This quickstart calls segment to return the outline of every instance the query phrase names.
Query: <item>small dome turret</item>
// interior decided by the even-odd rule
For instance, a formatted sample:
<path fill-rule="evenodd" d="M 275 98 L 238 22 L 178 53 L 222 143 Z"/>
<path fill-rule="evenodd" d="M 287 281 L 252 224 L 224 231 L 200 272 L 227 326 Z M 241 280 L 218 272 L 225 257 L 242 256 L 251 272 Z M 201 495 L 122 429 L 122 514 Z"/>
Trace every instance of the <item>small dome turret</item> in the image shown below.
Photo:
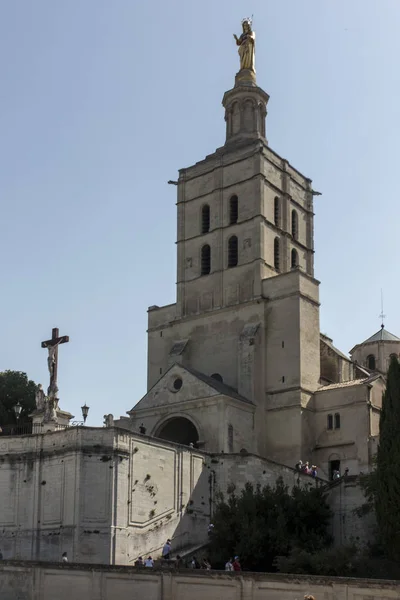
<path fill-rule="evenodd" d="M 351 359 L 355 362 L 371 371 L 375 371 L 386 375 L 392 354 L 393 355 L 400 357 L 400 338 L 386 330 L 382 323 L 380 330 L 360 344 L 357 344 L 350 352 Z"/>

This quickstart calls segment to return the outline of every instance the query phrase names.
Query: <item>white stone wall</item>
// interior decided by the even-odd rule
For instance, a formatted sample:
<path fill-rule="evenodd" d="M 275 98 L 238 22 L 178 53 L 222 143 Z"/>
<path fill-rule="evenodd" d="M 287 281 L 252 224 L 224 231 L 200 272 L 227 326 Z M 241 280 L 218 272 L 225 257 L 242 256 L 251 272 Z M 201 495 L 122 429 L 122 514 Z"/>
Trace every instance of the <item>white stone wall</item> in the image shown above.
<path fill-rule="evenodd" d="M 201 453 L 172 444 L 152 442 L 130 433 L 114 429 L 73 428 L 68 431 L 1 439 L 0 446 L 0 546 L 5 558 L 57 560 L 65 550 L 72 561 L 129 564 L 142 552 L 159 552 L 166 539 L 171 537 L 175 549 L 205 540 L 209 511 L 209 486 Z"/>
<path fill-rule="evenodd" d="M 186 364 L 208 376 L 218 372 L 226 384 L 236 389 L 238 388 L 238 358 L 239 338 L 246 324 L 264 322 L 264 307 L 262 302 L 252 302 L 245 305 L 236 305 L 220 311 L 215 311 L 200 315 L 195 318 L 165 324 L 165 327 L 154 330 L 149 329 L 148 340 L 148 359 L 149 389 L 156 383 L 169 367 L 169 353 L 175 341 L 188 339 L 189 343 L 183 354 L 182 364 Z M 149 313 L 149 318 L 157 312 Z"/>
<path fill-rule="evenodd" d="M 215 600 L 282 600 L 299 600 L 307 593 L 312 593 L 317 599 L 336 600 L 398 600 L 400 593 L 400 583 L 396 581 L 318 577 L 295 575 L 255 573 L 233 573 L 183 570 L 175 573 L 166 571 L 147 569 L 139 571 L 122 567 L 90 567 L 83 565 L 76 565 L 7 563 L 0 564 L 0 584 L 2 600 L 14 600 L 18 598 L 34 598 L 38 600 L 68 600 L 82 598 L 86 600 L 130 600 L 134 598 L 149 600 Z"/>
<path fill-rule="evenodd" d="M 237 493 L 244 487 L 246 483 L 250 483 L 254 486 L 259 485 L 263 486 L 267 485 L 274 486 L 278 478 L 282 477 L 284 483 L 290 490 L 296 485 L 319 485 L 323 483 L 319 480 L 314 479 L 310 476 L 299 473 L 293 468 L 286 467 L 282 465 L 255 455 L 245 455 L 241 454 L 221 455 L 222 454 L 211 457 L 206 466 L 214 473 L 214 483 L 215 491 L 220 492 L 226 495 L 228 491 L 234 487 Z"/>
<path fill-rule="evenodd" d="M 167 538 L 172 539 L 173 553 L 203 544 L 207 539 L 207 526 L 212 518 L 216 491 L 225 493 L 234 485 L 238 491 L 247 483 L 274 485 L 278 477 L 282 477 L 286 485 L 319 485 L 319 481 L 297 473 L 292 469 L 255 455 L 218 453 L 209 455 L 192 449 L 113 428 L 73 428 L 67 431 L 2 439 L 0 447 L 0 547 L 5 559 L 16 559 L 54 561 L 65 551 L 73 562 L 130 565 L 139 555 L 150 554 L 158 557 Z M 364 501 L 353 481 L 351 487 L 333 487 L 331 503 L 335 516 L 334 525 L 335 535 L 342 535 L 342 524 L 337 515 L 346 515 L 350 523 L 353 508 Z"/>
<path fill-rule="evenodd" d="M 354 542 L 362 546 L 376 539 L 376 521 L 373 512 L 360 517 L 354 511 L 364 504 L 366 500 L 357 478 L 353 475 L 330 484 L 329 503 L 333 514 L 332 523 L 332 534 L 334 537 L 334 542 L 336 546 L 347 545 Z"/>
<path fill-rule="evenodd" d="M 383 381 L 377 380 L 371 385 L 365 385 L 361 383 L 354 385 L 343 384 L 343 387 L 322 388 L 315 395 L 315 450 L 313 458 L 321 469 L 325 476 L 329 476 L 329 462 L 333 460 L 340 460 L 342 475 L 347 466 L 351 475 L 368 472 L 371 466 L 371 455 L 370 446 L 368 442 L 371 436 L 376 436 L 379 432 L 379 424 L 381 400 L 384 387 Z M 327 419 L 329 414 L 334 417 L 335 413 L 340 415 L 340 428 L 327 429 Z"/>

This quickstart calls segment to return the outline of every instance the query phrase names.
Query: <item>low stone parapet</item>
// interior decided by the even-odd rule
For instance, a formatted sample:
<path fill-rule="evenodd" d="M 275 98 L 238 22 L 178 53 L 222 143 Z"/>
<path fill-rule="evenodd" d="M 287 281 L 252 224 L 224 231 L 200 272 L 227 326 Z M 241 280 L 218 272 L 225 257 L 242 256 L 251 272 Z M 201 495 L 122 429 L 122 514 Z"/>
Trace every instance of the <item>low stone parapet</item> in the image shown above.
<path fill-rule="evenodd" d="M 138 569 L 134 567 L 9 561 L 0 561 L 0 590 L 1 600 L 13 600 L 20 598 L 26 600 L 67 600 L 78 598 L 89 600 L 131 600 L 138 597 L 148 600 L 196 600 L 206 598 L 210 600 L 302 600 L 305 594 L 311 594 L 318 600 L 397 600 L 400 596 L 400 581 L 318 577 L 278 574 L 252 573 L 229 573 L 217 571 L 202 571 L 187 569 L 175 572 L 157 568 Z"/>

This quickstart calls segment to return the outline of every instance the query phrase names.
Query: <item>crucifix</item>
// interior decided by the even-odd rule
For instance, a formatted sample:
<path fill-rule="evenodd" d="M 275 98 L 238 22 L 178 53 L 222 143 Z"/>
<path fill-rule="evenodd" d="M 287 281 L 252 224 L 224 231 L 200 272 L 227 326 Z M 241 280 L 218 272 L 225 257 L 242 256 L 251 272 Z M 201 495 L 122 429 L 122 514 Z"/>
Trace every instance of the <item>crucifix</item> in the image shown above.
<path fill-rule="evenodd" d="M 69 342 L 69 336 L 59 336 L 59 328 L 52 328 L 52 338 L 48 340 L 41 343 L 41 348 L 48 348 L 48 366 L 50 377 L 50 384 L 48 390 L 48 396 L 56 399 L 58 390 L 57 383 L 58 359 L 58 345 Z"/>

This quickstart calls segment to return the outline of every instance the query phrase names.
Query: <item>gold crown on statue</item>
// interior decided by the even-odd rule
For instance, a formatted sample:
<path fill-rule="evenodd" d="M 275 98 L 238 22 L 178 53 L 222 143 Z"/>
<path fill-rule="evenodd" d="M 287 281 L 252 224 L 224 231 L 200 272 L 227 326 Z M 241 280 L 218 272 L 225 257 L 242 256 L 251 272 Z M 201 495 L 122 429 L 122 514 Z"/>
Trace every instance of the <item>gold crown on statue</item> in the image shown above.
<path fill-rule="evenodd" d="M 248 17 L 241 20 L 243 21 L 241 21 L 242 25 L 245 23 L 249 23 L 250 27 L 252 24 L 252 18 L 254 17 Z"/>

